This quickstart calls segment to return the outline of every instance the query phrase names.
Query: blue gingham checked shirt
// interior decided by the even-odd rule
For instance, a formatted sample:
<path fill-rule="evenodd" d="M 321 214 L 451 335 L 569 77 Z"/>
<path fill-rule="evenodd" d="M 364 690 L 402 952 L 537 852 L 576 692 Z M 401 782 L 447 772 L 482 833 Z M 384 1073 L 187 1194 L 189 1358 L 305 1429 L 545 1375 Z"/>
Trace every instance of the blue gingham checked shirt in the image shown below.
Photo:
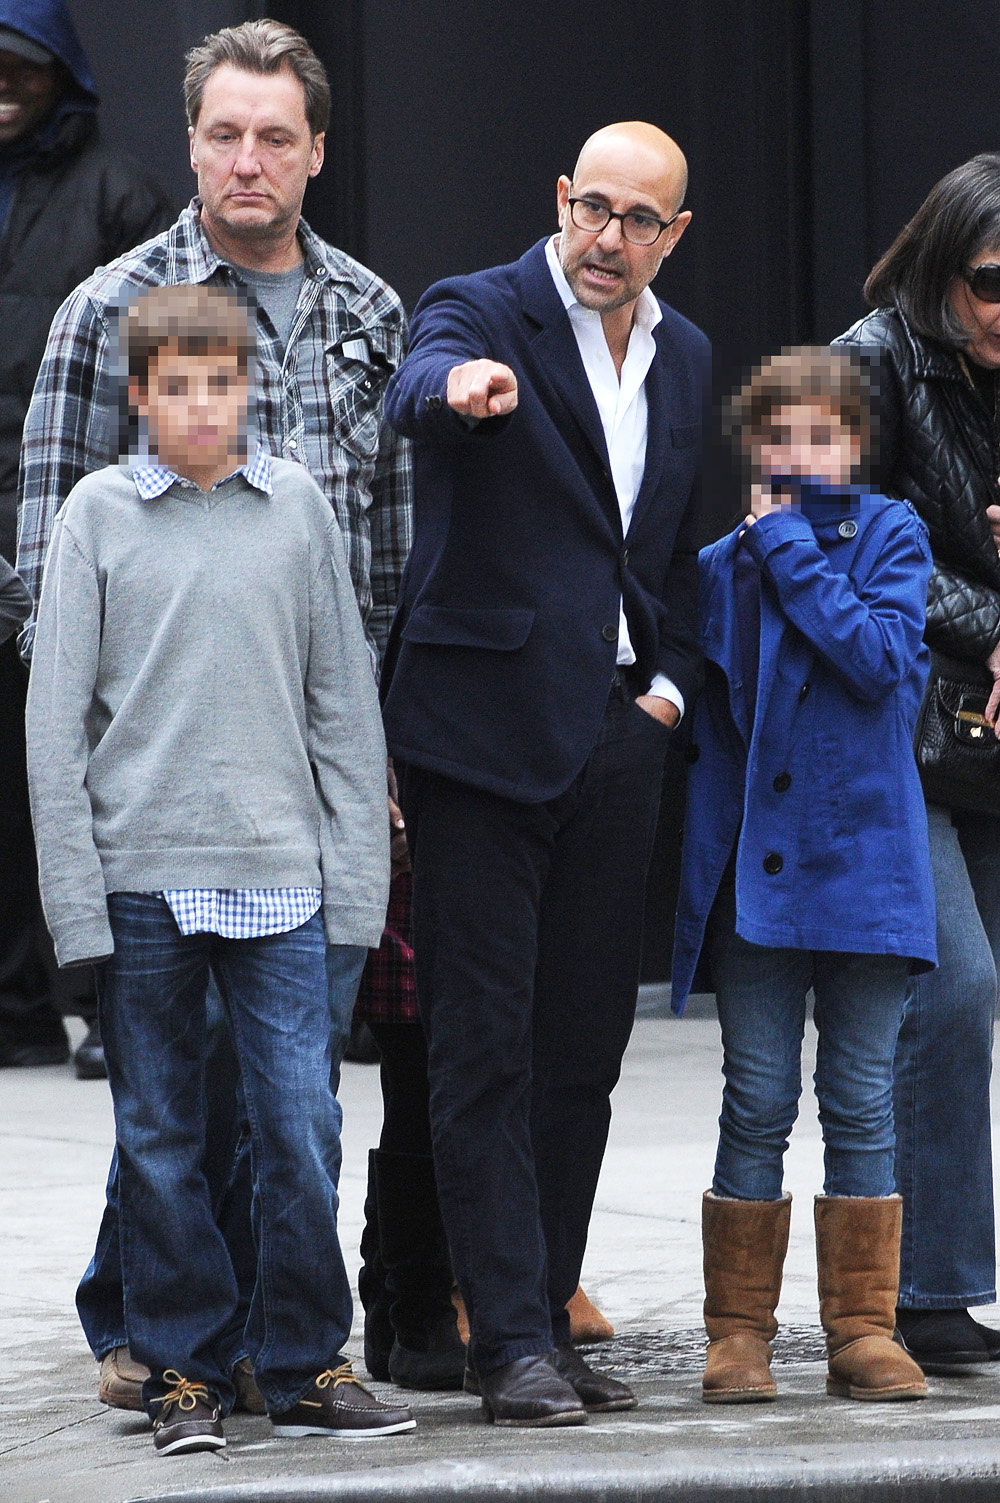
<path fill-rule="evenodd" d="M 184 936 L 207 931 L 228 939 L 248 939 L 288 932 L 301 926 L 319 910 L 322 900 L 321 888 L 270 888 L 266 889 L 193 889 L 165 890 L 162 894 Z M 162 464 L 133 465 L 132 475 L 139 496 L 144 500 L 156 500 L 175 484 L 196 489 L 195 484 Z M 269 455 L 259 446 L 254 459 L 231 473 L 243 475 L 249 485 L 269 496 L 274 492 Z M 215 483 L 212 489 L 230 479 L 231 475 Z"/>
<path fill-rule="evenodd" d="M 397 296 L 375 275 L 320 239 L 301 219 L 298 234 L 304 257 L 304 276 L 289 341 L 284 349 L 265 311 L 258 309 L 258 437 L 270 453 L 305 464 L 332 505 L 345 540 L 351 576 L 375 664 L 383 653 L 411 536 L 411 477 L 408 444 L 381 422 L 385 384 L 403 357 L 406 333 L 405 316 Z M 201 228 L 196 198 L 170 230 L 93 273 L 63 304 L 53 323 L 25 423 L 19 489 L 18 568 L 37 603 L 54 518 L 74 485 L 85 473 L 119 461 L 121 380 L 112 364 L 119 309 L 145 286 L 205 282 L 228 287 L 241 287 L 239 272 L 215 254 Z M 22 651 L 29 656 L 35 629 L 32 615 L 20 637 Z"/>

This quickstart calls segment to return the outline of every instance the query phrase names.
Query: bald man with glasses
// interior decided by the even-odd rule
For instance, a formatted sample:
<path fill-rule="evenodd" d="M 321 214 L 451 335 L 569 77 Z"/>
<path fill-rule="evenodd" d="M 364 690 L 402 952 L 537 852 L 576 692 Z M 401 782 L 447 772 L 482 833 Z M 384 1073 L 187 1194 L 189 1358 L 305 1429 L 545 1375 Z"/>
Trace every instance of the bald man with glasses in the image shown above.
<path fill-rule="evenodd" d="M 414 871 L 414 933 L 418 998 L 429 1045 L 432 1131 L 442 1212 L 472 1331 L 466 1382 L 497 1425 L 563 1425 L 636 1404 L 628 1387 L 589 1369 L 570 1344 L 566 1304 L 577 1285 L 610 1119 L 610 1099 L 631 1029 L 638 983 L 644 887 L 672 734 L 698 686 L 696 520 L 708 347 L 704 336 L 648 288 L 687 227 L 685 158 L 675 143 L 652 125 L 629 122 L 597 131 L 557 190 L 559 233 L 538 243 L 516 264 L 442 282 L 425 294 L 414 315 L 410 353 L 388 386 L 385 416 L 414 442 L 417 529 L 382 677 L 387 735 L 396 763 Z"/>

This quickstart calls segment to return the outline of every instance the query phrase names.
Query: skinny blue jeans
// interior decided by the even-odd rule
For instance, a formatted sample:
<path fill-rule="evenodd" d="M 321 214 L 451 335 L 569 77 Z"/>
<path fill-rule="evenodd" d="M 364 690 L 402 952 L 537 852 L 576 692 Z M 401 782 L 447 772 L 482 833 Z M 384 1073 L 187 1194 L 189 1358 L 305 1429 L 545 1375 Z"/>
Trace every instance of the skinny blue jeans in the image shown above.
<path fill-rule="evenodd" d="M 162 1375 L 170 1368 L 213 1389 L 227 1412 L 232 1405 L 233 1319 L 240 1295 L 229 1251 L 215 1220 L 204 1164 L 205 995 L 211 966 L 227 1013 L 242 1077 L 252 1143 L 254 1243 L 257 1249 L 257 1279 L 242 1339 L 270 1411 L 288 1409 L 308 1390 L 318 1373 L 336 1363 L 351 1326 L 352 1300 L 337 1233 L 341 1111 L 330 1087 L 330 1028 L 324 931 L 320 914 L 290 933 L 248 940 L 181 934 L 164 899 L 151 894 L 116 893 L 107 902 L 116 951 L 98 971 L 99 1014 L 114 1105 L 119 1161 L 120 1236 L 128 1339 L 132 1355 L 152 1371 L 142 1396 L 151 1418 L 170 1383 Z"/>
<path fill-rule="evenodd" d="M 824 1142 L 825 1195 L 884 1197 L 894 1192 L 893 1057 L 907 990 L 908 961 L 903 957 L 765 947 L 748 943 L 735 933 L 735 892 L 728 884 L 720 890 L 710 921 L 708 944 L 723 1040 L 725 1080 L 713 1193 L 727 1198 L 765 1200 L 782 1196 L 783 1157 L 798 1110 L 801 1091 L 801 1053 L 809 988 L 814 990 L 818 1043 L 815 1082 Z"/>

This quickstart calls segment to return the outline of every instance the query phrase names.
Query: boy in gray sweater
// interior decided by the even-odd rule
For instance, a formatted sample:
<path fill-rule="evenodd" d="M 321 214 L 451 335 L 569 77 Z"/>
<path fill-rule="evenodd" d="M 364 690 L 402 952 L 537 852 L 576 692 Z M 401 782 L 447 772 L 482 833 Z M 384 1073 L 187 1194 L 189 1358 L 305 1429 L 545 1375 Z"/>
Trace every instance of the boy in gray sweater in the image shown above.
<path fill-rule="evenodd" d="M 351 1327 L 351 1298 L 336 1230 L 340 1109 L 330 1089 L 328 972 L 356 978 L 365 948 L 380 942 L 388 889 L 384 746 L 372 671 L 340 535 L 330 507 L 304 467 L 245 451 L 251 335 L 245 310 L 220 287 L 160 287 L 140 297 L 123 318 L 129 399 L 155 458 L 90 474 L 73 489 L 56 522 L 41 598 L 27 712 L 29 773 L 43 904 L 61 966 L 97 963 L 100 1017 L 116 1117 L 127 1325 L 132 1355 L 151 1370 L 142 1392 L 160 1454 L 224 1447 L 222 1417 L 233 1405 L 232 1365 L 245 1349 L 277 1433 L 375 1437 L 414 1428 L 409 1410 L 383 1405 L 357 1383 L 339 1353 Z M 203 1177 L 205 998 L 210 969 L 217 979 L 236 1043 L 252 1134 L 257 1283 L 245 1329 L 234 1328 L 238 1286 Z"/>

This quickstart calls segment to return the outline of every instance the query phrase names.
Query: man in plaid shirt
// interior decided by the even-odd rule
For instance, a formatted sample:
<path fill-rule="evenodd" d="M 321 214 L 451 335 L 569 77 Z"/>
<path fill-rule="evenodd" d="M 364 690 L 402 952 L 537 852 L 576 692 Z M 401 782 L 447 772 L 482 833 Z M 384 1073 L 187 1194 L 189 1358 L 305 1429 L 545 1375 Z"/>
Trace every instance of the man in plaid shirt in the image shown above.
<path fill-rule="evenodd" d="M 112 351 L 119 309 L 139 288 L 174 283 L 208 283 L 249 290 L 258 303 L 258 408 L 260 441 L 272 454 L 304 463 L 332 504 L 349 550 L 351 574 L 375 663 L 384 649 L 410 539 L 410 469 L 407 443 L 381 422 L 384 386 L 402 358 L 406 333 L 405 316 L 397 295 L 374 274 L 321 240 L 299 217 L 297 237 L 303 273 L 287 343 L 283 343 L 252 275 L 257 239 L 238 240 L 239 221 L 228 223 L 229 236 L 213 235 L 206 194 L 214 185 L 199 172 L 199 194 L 170 230 L 96 272 L 68 298 L 54 320 L 25 423 L 19 488 L 18 569 L 37 603 L 48 544 L 57 511 L 82 475 L 116 461 L 120 451 L 119 382 Z M 34 630 L 34 612 L 19 637 L 22 654 L 29 658 Z"/>
<path fill-rule="evenodd" d="M 305 186 L 321 167 L 330 91 L 322 65 L 303 38 L 282 23 L 260 20 L 216 33 L 190 52 L 184 86 L 198 195 L 170 230 L 96 272 L 69 297 L 54 320 L 25 425 L 20 481 L 18 564 L 36 602 L 56 514 L 78 479 L 137 448 L 122 426 L 121 375 L 116 347 L 119 312 L 145 287 L 181 283 L 209 283 L 243 291 L 257 307 L 257 435 L 270 454 L 304 463 L 335 509 L 376 673 L 385 644 L 411 535 L 408 446 L 381 422 L 384 388 L 403 356 L 406 331 L 404 311 L 394 292 L 368 270 L 315 235 L 300 216 Z M 115 1167 L 94 1259 L 78 1291 L 78 1308 L 89 1343 L 102 1364 L 101 1397 L 114 1405 L 139 1408 L 138 1373 L 129 1361 L 124 1326 Z M 270 933 L 288 908 L 289 892 L 270 895 L 197 893 L 173 895 L 201 928 L 222 922 L 209 916 L 236 911 L 240 925 L 259 923 Z M 225 1140 L 235 1129 L 234 1082 L 225 1030 L 212 1068 L 208 1160 L 224 1186 L 232 1162 Z M 246 1214 L 226 1222 L 242 1244 L 233 1259 L 255 1261 L 249 1223 L 249 1166 L 240 1155 Z M 332 1043 L 336 1071 L 350 1025 L 350 1009 L 337 1004 Z M 34 630 L 33 614 L 19 639 L 23 656 L 30 656 Z M 341 977 L 330 997 L 354 995 Z M 236 1372 L 237 1391 L 256 1399 Z M 393 803 L 389 815 L 402 824 Z"/>

